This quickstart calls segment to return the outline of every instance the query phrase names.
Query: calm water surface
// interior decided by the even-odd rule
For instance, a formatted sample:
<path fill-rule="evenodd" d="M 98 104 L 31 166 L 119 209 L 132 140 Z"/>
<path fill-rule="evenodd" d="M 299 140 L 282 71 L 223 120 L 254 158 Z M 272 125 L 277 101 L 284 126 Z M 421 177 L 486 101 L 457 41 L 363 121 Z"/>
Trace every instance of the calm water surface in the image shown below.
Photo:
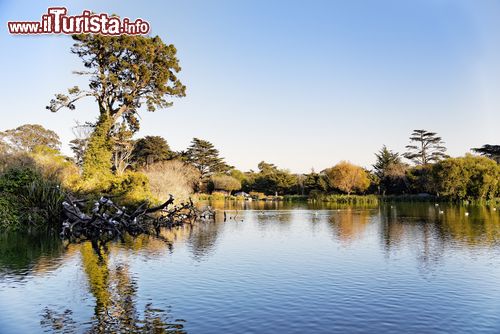
<path fill-rule="evenodd" d="M 306 205 L 252 204 L 232 206 L 225 223 L 220 213 L 216 222 L 162 232 L 161 238 L 143 237 L 109 245 L 102 258 L 98 257 L 89 244 L 65 245 L 51 235 L 0 234 L 0 333 L 107 333 L 111 332 L 168 333 L 417 333 L 500 333 L 500 210 L 487 207 L 457 207 L 429 204 L 396 204 L 370 208 L 342 207 L 310 207 Z"/>

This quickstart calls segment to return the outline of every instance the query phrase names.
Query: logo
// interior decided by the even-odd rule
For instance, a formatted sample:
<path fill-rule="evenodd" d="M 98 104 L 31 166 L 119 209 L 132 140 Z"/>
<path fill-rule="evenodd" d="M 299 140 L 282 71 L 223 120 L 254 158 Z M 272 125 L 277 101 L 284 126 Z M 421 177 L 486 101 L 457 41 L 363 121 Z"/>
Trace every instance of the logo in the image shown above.
<path fill-rule="evenodd" d="M 67 15 L 67 8 L 63 7 L 51 7 L 47 9 L 47 14 L 43 14 L 40 21 L 8 21 L 7 25 L 10 34 L 23 35 L 52 34 L 99 34 L 115 36 L 118 35 L 144 35 L 149 33 L 150 29 L 150 24 L 146 21 L 138 18 L 133 21 L 126 17 L 122 18 L 115 16 L 111 16 L 105 13 L 96 14 L 88 10 L 84 10 L 81 15 Z"/>

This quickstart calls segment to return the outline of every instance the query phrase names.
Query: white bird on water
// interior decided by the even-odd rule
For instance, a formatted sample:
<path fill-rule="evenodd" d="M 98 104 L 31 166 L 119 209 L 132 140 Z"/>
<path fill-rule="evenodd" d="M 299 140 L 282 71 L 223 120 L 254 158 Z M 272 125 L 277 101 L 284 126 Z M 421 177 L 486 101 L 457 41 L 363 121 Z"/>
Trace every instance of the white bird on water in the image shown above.
<path fill-rule="evenodd" d="M 443 210 L 439 210 L 439 214 L 443 214 L 445 212 Z"/>
<path fill-rule="evenodd" d="M 469 216 L 469 212 L 465 212 L 465 216 Z"/>

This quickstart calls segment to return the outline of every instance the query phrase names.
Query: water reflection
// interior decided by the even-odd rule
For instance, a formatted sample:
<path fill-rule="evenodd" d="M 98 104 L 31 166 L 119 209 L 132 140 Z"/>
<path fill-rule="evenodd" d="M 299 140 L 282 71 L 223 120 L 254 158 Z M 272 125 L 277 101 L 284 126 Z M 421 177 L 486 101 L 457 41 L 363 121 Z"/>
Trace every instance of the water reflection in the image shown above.
<path fill-rule="evenodd" d="M 340 210 L 336 210 L 330 213 L 329 221 L 329 225 L 337 239 L 345 243 L 350 243 L 354 240 L 362 237 L 370 221 L 371 212 L 367 210 L 357 210 L 350 208 L 348 209 Z"/>
<path fill-rule="evenodd" d="M 100 257 L 89 242 L 79 245 L 82 265 L 87 279 L 88 288 L 95 300 L 94 314 L 90 322 L 90 327 L 87 332 L 94 333 L 184 333 L 184 320 L 179 319 L 171 320 L 165 310 L 155 309 L 151 302 L 145 305 L 144 311 L 139 312 L 136 304 L 137 296 L 137 282 L 130 273 L 128 264 L 119 262 L 110 264 L 109 251 L 101 251 Z M 73 333 L 77 327 L 77 323 L 72 316 L 73 312 L 67 309 L 62 312 L 45 307 L 42 313 L 41 325 L 47 331 L 58 333 Z"/>
<path fill-rule="evenodd" d="M 458 206 L 429 203 L 403 203 L 383 204 L 377 207 L 321 206 L 304 203 L 260 202 L 211 204 L 219 210 L 215 222 L 160 230 L 160 236 L 142 235 L 134 238 L 126 236 L 119 242 L 109 244 L 98 257 L 90 243 L 63 245 L 56 236 L 14 233 L 0 235 L 0 315 L 0 326 L 5 325 L 8 310 L 19 308 L 9 314 L 12 320 L 35 315 L 25 310 L 34 305 L 37 324 L 31 332 L 39 332 L 39 325 L 47 332 L 66 333 L 82 332 L 95 333 L 182 333 L 195 328 L 194 332 L 204 332 L 206 324 L 229 319 L 240 326 L 231 327 L 232 322 L 224 323 L 229 332 L 236 332 L 252 321 L 268 316 L 277 324 L 288 316 L 302 318 L 294 324 L 307 323 L 308 319 L 300 317 L 313 309 L 324 315 L 313 319 L 332 327 L 331 310 L 339 310 L 334 316 L 348 323 L 374 317 L 370 325 L 384 323 L 390 305 L 396 313 L 406 309 L 405 303 L 421 314 L 441 301 L 449 304 L 440 311 L 453 312 L 458 306 L 465 313 L 475 309 L 496 290 L 486 284 L 496 284 L 499 272 L 489 268 L 488 261 L 497 264 L 500 233 L 500 212 L 488 207 Z M 473 308 L 469 297 L 456 301 L 454 289 L 465 295 L 479 292 L 477 304 Z M 78 295 L 65 294 L 59 291 L 61 283 L 78 290 Z M 81 309 L 69 302 L 69 297 L 84 303 Z M 23 296 L 28 301 L 18 300 L 5 304 L 13 296 Z M 32 301 L 29 288 L 41 290 Z M 68 285 L 69 276 L 76 271 L 74 285 Z M 174 311 L 190 322 L 171 317 Z M 214 319 L 213 310 L 221 313 L 221 319 Z M 62 297 L 60 304 L 52 304 L 52 300 Z M 354 320 L 347 315 L 356 313 L 360 316 Z M 463 263 L 469 266 L 463 275 Z M 498 306 L 493 297 L 490 305 Z M 230 299 L 227 305 L 218 301 Z M 44 290 L 51 279 L 53 284 Z"/>
<path fill-rule="evenodd" d="M 492 246 L 498 244 L 500 233 L 500 214 L 488 207 L 442 205 L 415 203 L 410 204 L 388 205 L 381 206 L 378 213 L 378 217 L 380 221 L 381 236 L 387 251 L 405 240 L 414 240 L 419 236 L 420 243 L 426 244 L 431 239 L 444 244 L 454 245 L 459 244 L 466 246 Z"/>
<path fill-rule="evenodd" d="M 315 229 L 324 223 L 337 239 L 345 245 L 364 238 L 370 226 L 375 226 L 384 252 L 388 255 L 406 246 L 418 250 L 423 261 L 439 257 L 445 247 L 491 247 L 499 245 L 500 235 L 500 212 L 484 206 L 459 206 L 429 203 L 408 203 L 386 204 L 373 208 L 326 205 L 320 208 L 318 204 L 271 202 L 220 202 L 209 203 L 219 210 L 214 223 L 188 225 L 171 229 L 163 229 L 159 236 L 142 235 L 137 237 L 124 236 L 122 242 L 110 244 L 108 252 L 115 253 L 122 250 L 144 254 L 149 257 L 162 256 L 167 252 L 173 252 L 177 244 L 186 244 L 194 259 L 200 260 L 212 253 L 226 224 L 247 224 L 254 221 L 261 230 L 272 228 L 289 230 L 292 222 L 305 219 L 309 229 Z M 64 246 L 55 234 L 41 233 L 12 233 L 0 233 L 0 277 L 14 276 L 18 279 L 55 270 L 67 259 L 79 251 L 78 245 Z M 88 247 L 86 243 L 81 249 L 83 255 Z M 223 211 L 227 212 L 227 221 L 224 222 Z"/>
<path fill-rule="evenodd" d="M 33 233 L 4 232 L 0 234 L 0 278 L 4 276 L 15 276 L 20 278 L 34 274 L 54 270 L 61 263 L 58 260 L 64 251 L 64 247 L 56 233 L 41 232 Z"/>

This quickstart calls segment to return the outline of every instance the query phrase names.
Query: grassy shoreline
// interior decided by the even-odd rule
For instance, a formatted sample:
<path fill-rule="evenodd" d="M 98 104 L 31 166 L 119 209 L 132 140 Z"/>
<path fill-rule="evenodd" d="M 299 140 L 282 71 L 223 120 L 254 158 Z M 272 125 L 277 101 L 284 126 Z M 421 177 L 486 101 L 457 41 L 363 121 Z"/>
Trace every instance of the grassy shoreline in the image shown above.
<path fill-rule="evenodd" d="M 420 203 L 424 202 L 441 203 L 469 204 L 473 205 L 500 206 L 500 198 L 488 200 L 457 200 L 431 195 L 420 195 L 416 194 L 412 195 L 356 195 L 334 194 L 313 194 L 312 196 L 302 195 L 267 196 L 258 198 L 254 197 L 249 199 L 241 196 L 225 195 L 217 193 L 218 194 L 194 194 L 193 199 L 199 201 L 245 201 L 249 200 L 254 201 L 272 201 L 295 202 L 328 203 L 362 205 L 370 204 L 371 205 L 382 203 L 395 202 L 413 202 Z"/>

